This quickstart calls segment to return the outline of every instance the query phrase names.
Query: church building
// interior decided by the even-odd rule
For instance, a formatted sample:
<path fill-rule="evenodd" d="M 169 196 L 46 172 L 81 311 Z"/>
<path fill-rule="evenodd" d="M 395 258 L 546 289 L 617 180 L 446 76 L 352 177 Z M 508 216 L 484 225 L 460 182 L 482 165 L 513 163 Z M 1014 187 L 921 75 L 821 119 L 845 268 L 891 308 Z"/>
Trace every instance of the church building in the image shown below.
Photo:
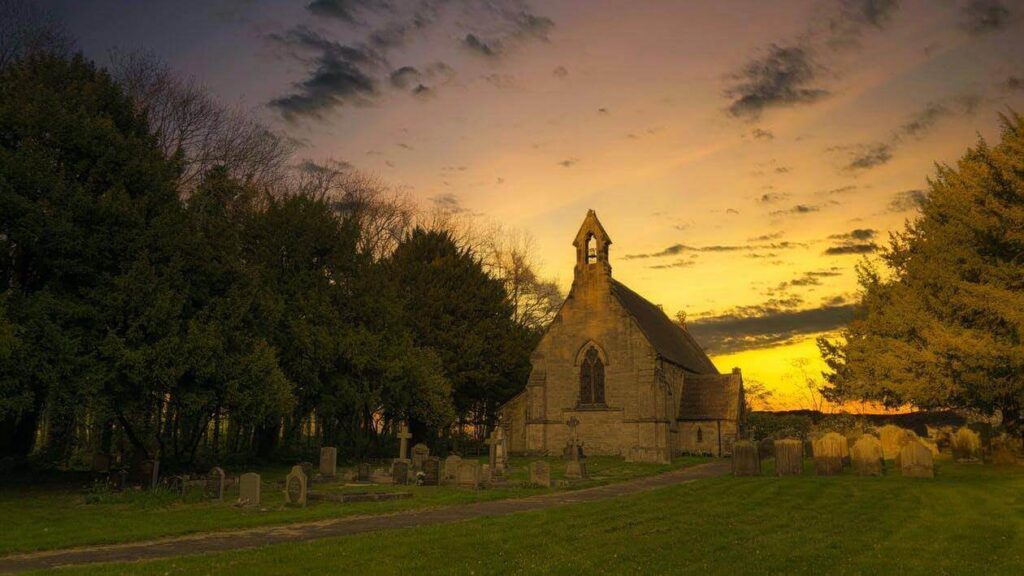
<path fill-rule="evenodd" d="M 567 298 L 531 356 L 532 369 L 526 388 L 500 408 L 500 417 L 513 453 L 561 454 L 569 439 L 568 421 L 576 419 L 577 433 L 587 455 L 623 455 L 630 461 L 667 462 L 679 454 L 727 455 L 741 430 L 744 407 L 742 377 L 738 368 L 722 375 L 686 329 L 667 317 L 663 310 L 613 278 L 609 257 L 611 239 L 591 209 L 575 238 L 576 260 L 573 283 Z"/>

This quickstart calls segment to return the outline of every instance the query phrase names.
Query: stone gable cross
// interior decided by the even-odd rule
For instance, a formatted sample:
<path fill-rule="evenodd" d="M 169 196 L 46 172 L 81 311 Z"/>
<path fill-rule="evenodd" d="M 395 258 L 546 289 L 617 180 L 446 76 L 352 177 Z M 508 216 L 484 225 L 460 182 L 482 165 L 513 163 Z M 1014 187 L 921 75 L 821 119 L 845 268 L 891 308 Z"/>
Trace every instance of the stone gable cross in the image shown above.
<path fill-rule="evenodd" d="M 409 432 L 407 424 L 404 421 L 400 426 L 400 430 L 397 436 L 400 440 L 400 453 L 399 458 L 403 460 L 407 459 L 408 445 L 408 441 L 412 438 L 412 434 Z"/>

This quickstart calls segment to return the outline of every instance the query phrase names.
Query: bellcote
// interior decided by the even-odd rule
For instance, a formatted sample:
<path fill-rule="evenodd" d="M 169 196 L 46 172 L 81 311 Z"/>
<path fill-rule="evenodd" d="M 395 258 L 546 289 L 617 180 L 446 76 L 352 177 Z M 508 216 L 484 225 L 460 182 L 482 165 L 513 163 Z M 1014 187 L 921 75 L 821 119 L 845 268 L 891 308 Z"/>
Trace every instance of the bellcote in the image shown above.
<path fill-rule="evenodd" d="M 594 210 L 590 209 L 587 214 L 573 242 L 576 249 L 576 255 L 575 278 L 579 280 L 596 275 L 610 277 L 611 273 L 609 258 L 609 246 L 613 243 L 598 219 Z"/>

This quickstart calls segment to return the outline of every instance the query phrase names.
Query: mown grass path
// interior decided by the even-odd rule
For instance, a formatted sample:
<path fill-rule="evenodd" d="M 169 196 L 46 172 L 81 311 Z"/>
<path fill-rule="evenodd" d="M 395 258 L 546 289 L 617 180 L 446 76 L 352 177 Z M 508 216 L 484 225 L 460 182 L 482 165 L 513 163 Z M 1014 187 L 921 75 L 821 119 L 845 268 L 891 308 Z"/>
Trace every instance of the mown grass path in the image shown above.
<path fill-rule="evenodd" d="M 523 498 L 483 502 L 375 516 L 352 517 L 239 531 L 198 534 L 180 538 L 14 555 L 0 558 L 0 572 L 16 572 L 104 562 L 129 562 L 242 549 L 292 542 L 298 542 L 377 531 L 440 524 L 485 517 L 533 511 L 569 504 L 591 502 L 629 495 L 728 473 L 731 462 L 722 460 L 644 478 L 579 490 L 553 493 Z"/>

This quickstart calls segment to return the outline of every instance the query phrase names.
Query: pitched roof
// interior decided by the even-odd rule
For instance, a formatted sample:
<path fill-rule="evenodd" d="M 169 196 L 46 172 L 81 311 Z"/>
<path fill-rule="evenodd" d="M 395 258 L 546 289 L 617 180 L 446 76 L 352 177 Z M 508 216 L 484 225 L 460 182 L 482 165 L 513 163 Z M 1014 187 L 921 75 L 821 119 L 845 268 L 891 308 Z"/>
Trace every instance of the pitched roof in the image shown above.
<path fill-rule="evenodd" d="M 741 397 L 741 379 L 735 374 L 716 374 L 714 375 L 685 375 L 683 382 L 679 407 L 678 420 L 737 420 L 739 416 Z"/>
<path fill-rule="evenodd" d="M 656 351 L 663 359 L 696 374 L 718 374 L 718 370 L 697 343 L 687 331 L 667 317 L 661 308 L 651 303 L 621 283 L 612 279 L 612 292 L 627 311 L 631 315 Z"/>

